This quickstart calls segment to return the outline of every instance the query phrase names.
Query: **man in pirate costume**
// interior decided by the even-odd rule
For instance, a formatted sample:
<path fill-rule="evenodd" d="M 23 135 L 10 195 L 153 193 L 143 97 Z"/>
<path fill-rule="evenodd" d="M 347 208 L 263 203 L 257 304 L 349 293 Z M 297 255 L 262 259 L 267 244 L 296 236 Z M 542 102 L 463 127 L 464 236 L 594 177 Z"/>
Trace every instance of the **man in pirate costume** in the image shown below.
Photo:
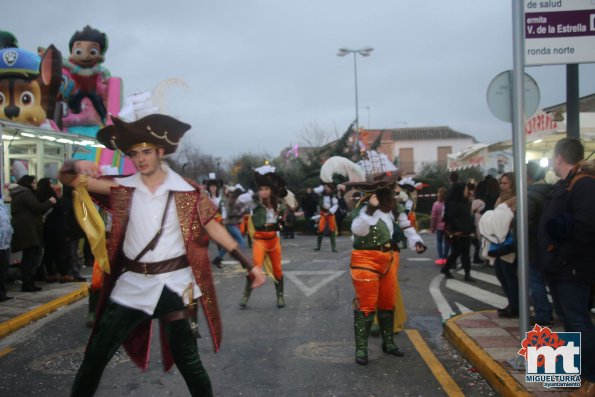
<path fill-rule="evenodd" d="M 385 173 L 376 175 L 368 182 L 348 182 L 343 185 L 361 191 L 364 195 L 356 209 L 351 228 L 353 235 L 353 247 L 350 267 L 356 298 L 354 305 L 354 325 L 356 350 L 355 359 L 357 364 L 366 365 L 368 361 L 367 347 L 370 330 L 376 313 L 379 322 L 382 339 L 382 349 L 385 353 L 397 356 L 404 356 L 394 341 L 394 324 L 397 282 L 398 252 L 398 241 L 403 233 L 409 238 L 416 236 L 413 242 L 417 253 L 423 253 L 426 248 L 421 239 L 410 226 L 408 220 L 394 217 L 395 200 L 393 190 L 396 183 L 396 174 Z"/>
<path fill-rule="evenodd" d="M 314 192 L 320 195 L 320 202 L 319 206 L 320 210 L 320 217 L 318 226 L 317 245 L 314 249 L 316 251 L 320 251 L 325 230 L 328 228 L 331 244 L 332 251 L 337 253 L 336 244 L 336 235 L 337 229 L 335 213 L 338 209 L 339 205 L 337 197 L 334 192 L 334 184 L 331 182 L 326 182 L 320 186 L 315 188 Z"/>
<path fill-rule="evenodd" d="M 121 150 L 131 158 L 138 171 L 132 176 L 110 179 L 100 179 L 98 166 L 87 161 L 66 162 L 60 173 L 60 181 L 75 188 L 79 202 L 75 201 L 75 212 L 83 207 L 86 217 L 81 226 L 95 241 L 91 244 L 97 254 L 102 249 L 95 238 L 102 239 L 101 233 L 96 233 L 87 223 L 93 222 L 93 204 L 88 202 L 88 192 L 109 197 L 109 208 L 113 215 L 111 237 L 107 248 L 109 261 L 102 264 L 105 275 L 96 323 L 88 343 L 84 359 L 74 381 L 72 396 L 92 396 L 98 387 L 103 370 L 122 343 L 134 363 L 145 370 L 148 366 L 152 318 L 160 318 L 163 366 L 166 371 L 175 363 L 183 377 L 192 396 L 212 396 L 212 389 L 209 377 L 201 362 L 195 338 L 197 333 L 196 310 L 198 296 L 204 310 L 216 351 L 221 341 L 221 325 L 209 263 L 203 246 L 206 234 L 231 252 L 236 259 L 247 268 L 254 288 L 263 284 L 264 277 L 239 250 L 236 243 L 219 223 L 212 220 L 217 211 L 207 196 L 162 163 L 163 155 L 174 153 L 182 136 L 191 126 L 168 116 L 154 114 L 129 123 L 113 117 L 113 124 L 98 131 L 98 140 L 110 149 Z"/>
<path fill-rule="evenodd" d="M 285 181 L 275 173 L 275 168 L 267 164 L 255 170 L 255 179 L 258 190 L 258 201 L 251 214 L 252 240 L 253 258 L 255 266 L 266 269 L 266 272 L 274 278 L 278 308 L 285 308 L 284 293 L 284 283 L 281 260 L 282 254 L 279 233 L 280 228 L 279 221 L 280 199 L 286 199 L 287 206 L 294 206 L 293 197 L 287 190 Z M 246 306 L 252 290 L 247 282 L 240 304 L 241 308 Z"/>

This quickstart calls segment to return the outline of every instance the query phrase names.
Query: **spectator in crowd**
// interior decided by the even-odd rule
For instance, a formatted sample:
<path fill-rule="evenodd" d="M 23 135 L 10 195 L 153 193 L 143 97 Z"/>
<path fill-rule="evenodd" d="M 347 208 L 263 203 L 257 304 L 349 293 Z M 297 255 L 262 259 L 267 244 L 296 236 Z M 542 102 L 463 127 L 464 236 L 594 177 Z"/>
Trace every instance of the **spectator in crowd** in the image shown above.
<path fill-rule="evenodd" d="M 5 280 L 10 264 L 10 248 L 13 230 L 8 212 L 0 193 L 0 302 L 8 301 L 13 299 L 13 297 L 7 295 L 5 284 Z"/>
<path fill-rule="evenodd" d="M 500 186 L 499 181 L 495 178 L 488 174 L 485 176 L 484 181 L 486 185 L 486 191 L 484 200 L 485 204 L 484 212 L 495 209 L 495 204 L 497 200 L 500 195 Z"/>
<path fill-rule="evenodd" d="M 538 258 L 537 265 L 545 274 L 549 281 L 554 301 L 561 311 L 565 332 L 581 332 L 581 374 L 583 379 L 581 388 L 573 393 L 582 396 L 595 396 L 595 326 L 590 317 L 589 304 L 592 288 L 595 283 L 595 267 L 593 261 L 593 248 L 595 244 L 595 207 L 592 203 L 595 192 L 595 161 L 584 161 L 584 147 L 577 138 L 564 138 L 556 143 L 553 154 L 553 167 L 555 174 L 561 178 L 555 185 L 544 206 L 540 219 L 537 240 Z"/>
<path fill-rule="evenodd" d="M 528 253 L 529 261 L 529 276 L 530 292 L 535 314 L 533 321 L 542 326 L 547 325 L 551 325 L 553 321 L 553 309 L 552 305 L 548 299 L 545 279 L 543 273 L 537 265 L 537 237 L 539 221 L 543 207 L 548 196 L 552 189 L 551 185 L 545 183 L 544 179 L 545 175 L 544 169 L 534 162 L 527 163 L 528 203 L 528 233 L 529 249 Z"/>
<path fill-rule="evenodd" d="M 18 180 L 17 184 L 9 187 L 12 202 L 11 203 L 12 224 L 14 231 L 12 242 L 12 252 L 22 251 L 22 257 L 20 266 L 22 281 L 21 291 L 25 292 L 35 292 L 42 289 L 35 285 L 35 275 L 42 258 L 43 252 L 43 215 L 56 203 L 56 199 L 52 197 L 45 201 L 40 203 L 34 193 L 36 184 L 35 177 L 28 175 L 24 175 Z"/>
<path fill-rule="evenodd" d="M 451 186 L 450 194 L 445 201 L 445 215 L 444 217 L 446 232 L 451 244 L 451 251 L 446 263 L 441 270 L 446 278 L 454 278 L 449 269 L 456 269 L 457 258 L 461 257 L 461 262 L 465 273 L 464 280 L 471 282 L 475 280 L 471 278 L 470 269 L 470 248 L 471 240 L 474 230 L 474 221 L 470 211 L 471 204 L 467 197 L 467 190 L 464 183 L 456 183 Z"/>
<path fill-rule="evenodd" d="M 43 178 L 38 181 L 37 186 L 36 194 L 39 201 L 43 202 L 47 200 L 51 197 L 55 199 L 56 203 L 52 206 L 52 210 L 44 217 L 43 230 L 44 252 L 42 262 L 45 268 L 46 282 L 66 282 L 74 280 L 67 262 L 68 256 L 68 245 L 67 236 L 68 230 L 67 209 L 64 203 L 58 196 L 56 192 L 52 186 L 50 178 Z"/>
<path fill-rule="evenodd" d="M 67 212 L 66 215 L 68 228 L 67 235 L 68 252 L 67 253 L 67 260 L 69 272 L 73 277 L 74 281 L 86 281 L 86 278 L 81 275 L 81 271 L 83 259 L 80 248 L 81 240 L 86 238 L 84 233 L 77 221 L 74 213 L 73 202 L 73 187 L 64 184 L 62 198 L 61 199 Z"/>
<path fill-rule="evenodd" d="M 437 199 L 433 204 L 431 212 L 430 229 L 436 235 L 438 258 L 435 263 L 442 266 L 446 263 L 449 253 L 450 247 L 445 237 L 444 209 L 444 201 L 446 193 L 446 188 L 442 187 L 437 190 Z"/>
<path fill-rule="evenodd" d="M 300 201 L 300 205 L 304 214 L 306 229 L 306 233 L 316 233 L 315 222 L 311 219 L 317 212 L 319 198 L 318 197 L 311 187 L 307 187 L 305 193 Z"/>
<path fill-rule="evenodd" d="M 478 222 L 482 212 L 485 207 L 485 201 L 480 197 L 484 196 L 482 191 L 478 191 L 480 188 L 478 183 L 476 186 L 475 181 L 471 180 L 467 182 L 467 187 L 469 194 L 468 198 L 471 202 L 471 212 L 473 216 L 474 220 L 474 233 L 471 242 L 474 248 L 473 263 L 478 264 L 483 263 L 480 257 L 480 241 L 477 230 Z M 484 189 L 483 185 L 481 189 Z"/>
<path fill-rule="evenodd" d="M 509 318 L 518 317 L 519 311 L 518 272 L 518 264 L 516 254 L 511 256 L 516 250 L 514 246 L 512 253 L 509 248 L 501 252 L 497 252 L 490 254 L 495 256 L 494 266 L 496 275 L 508 299 L 509 304 L 504 309 L 498 309 L 499 316 Z M 515 222 L 514 217 L 516 213 L 516 200 L 515 177 L 514 173 L 510 172 L 502 174 L 499 181 L 500 195 L 495 203 L 495 211 L 500 205 L 504 205 L 513 212 L 513 217 L 509 227 L 509 233 L 512 241 L 516 241 L 514 228 Z M 507 259 L 510 255 L 511 259 Z"/>

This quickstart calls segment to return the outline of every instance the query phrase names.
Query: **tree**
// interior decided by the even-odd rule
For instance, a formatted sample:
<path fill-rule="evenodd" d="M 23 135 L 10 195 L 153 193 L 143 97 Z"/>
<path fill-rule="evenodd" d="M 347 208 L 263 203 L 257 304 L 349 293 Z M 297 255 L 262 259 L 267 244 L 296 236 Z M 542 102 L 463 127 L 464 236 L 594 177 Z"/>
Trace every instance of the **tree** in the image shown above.
<path fill-rule="evenodd" d="M 220 159 L 211 155 L 201 153 L 200 149 L 196 146 L 185 144 L 187 145 L 181 145 L 177 152 L 166 160 L 171 168 L 183 176 L 201 183 L 208 178 L 209 173 L 215 172 L 217 178 L 226 182 L 230 180 L 229 166 Z"/>
<path fill-rule="evenodd" d="M 268 158 L 267 154 L 259 154 L 247 153 L 234 158 L 232 161 L 231 172 L 231 179 L 232 183 L 240 183 L 244 189 L 251 189 L 256 190 L 256 187 L 254 177 L 254 169 L 263 165 L 264 165 Z"/>
<path fill-rule="evenodd" d="M 315 123 L 311 123 L 304 128 L 304 129 L 300 131 L 298 135 L 299 143 L 301 146 L 312 147 L 320 147 L 325 145 L 329 143 L 332 138 L 331 134 L 326 131 L 322 129 Z"/>

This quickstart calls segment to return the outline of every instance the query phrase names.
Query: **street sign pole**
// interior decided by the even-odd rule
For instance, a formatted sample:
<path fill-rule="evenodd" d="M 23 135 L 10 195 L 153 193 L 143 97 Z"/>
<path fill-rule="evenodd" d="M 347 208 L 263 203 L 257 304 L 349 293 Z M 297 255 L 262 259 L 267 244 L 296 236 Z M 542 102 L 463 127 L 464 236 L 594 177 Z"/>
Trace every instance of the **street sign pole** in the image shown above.
<path fill-rule="evenodd" d="M 524 0 L 512 0 L 513 26 L 513 88 L 512 92 L 513 114 L 513 145 L 514 167 L 516 175 L 516 209 L 517 243 L 517 255 L 519 288 L 520 340 L 524 339 L 525 332 L 529 331 L 528 296 L 528 252 L 527 201 L 527 183 L 525 162 L 526 140 L 524 129 L 525 116 L 524 111 L 525 92 L 524 87 Z"/>

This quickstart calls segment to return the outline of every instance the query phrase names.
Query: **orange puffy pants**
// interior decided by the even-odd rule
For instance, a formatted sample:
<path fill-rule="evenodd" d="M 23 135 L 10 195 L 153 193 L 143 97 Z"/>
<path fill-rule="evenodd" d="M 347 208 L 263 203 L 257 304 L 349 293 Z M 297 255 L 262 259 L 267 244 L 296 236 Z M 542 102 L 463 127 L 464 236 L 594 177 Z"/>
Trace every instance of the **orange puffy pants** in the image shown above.
<path fill-rule="evenodd" d="M 383 252 L 375 250 L 353 250 L 351 260 L 351 275 L 359 307 L 357 309 L 365 313 L 366 315 L 377 310 L 393 310 L 395 305 L 395 299 L 396 277 L 397 268 L 393 263 L 393 256 L 398 254 L 391 251 L 387 252 Z"/>
<path fill-rule="evenodd" d="M 280 240 L 276 232 L 272 231 L 266 232 L 260 231 L 256 231 L 253 238 L 253 260 L 255 265 L 262 269 L 265 261 L 265 256 L 268 255 L 271 261 L 273 274 L 276 280 L 280 280 L 282 276 L 282 267 L 281 262 L 282 254 Z"/>
<path fill-rule="evenodd" d="M 318 227 L 318 233 L 322 233 L 326 230 L 325 229 L 328 222 L 329 231 L 331 232 L 335 232 L 336 230 L 336 223 L 335 216 L 334 214 L 326 213 L 321 212 Z"/>

